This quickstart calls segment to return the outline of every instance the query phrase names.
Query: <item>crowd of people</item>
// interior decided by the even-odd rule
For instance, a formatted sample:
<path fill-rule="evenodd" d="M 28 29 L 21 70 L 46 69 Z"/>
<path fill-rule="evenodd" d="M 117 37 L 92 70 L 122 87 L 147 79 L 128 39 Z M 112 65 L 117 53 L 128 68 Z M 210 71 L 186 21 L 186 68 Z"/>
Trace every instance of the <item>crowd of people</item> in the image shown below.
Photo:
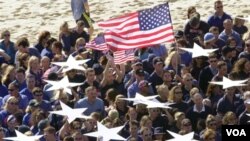
<path fill-rule="evenodd" d="M 65 21 L 60 27 L 60 33 L 58 38 L 51 37 L 51 31 L 42 31 L 39 35 L 37 42 L 34 46 L 30 46 L 29 39 L 21 36 L 15 43 L 11 41 L 11 33 L 6 29 L 1 31 L 0 54 L 1 73 L 0 78 L 0 119 L 1 123 L 0 132 L 0 141 L 4 141 L 3 137 L 16 137 L 15 129 L 26 135 L 43 135 L 40 141 L 95 141 L 100 139 L 83 135 L 97 130 L 97 121 L 109 128 L 121 126 L 125 127 L 118 133 L 128 141 L 161 141 L 173 138 L 167 130 L 183 135 L 194 132 L 194 139 L 204 141 L 221 141 L 221 125 L 237 125 L 248 124 L 250 111 L 250 83 L 246 82 L 246 86 L 223 88 L 222 86 L 208 83 L 212 81 L 223 81 L 223 76 L 233 80 L 244 80 L 249 78 L 250 70 L 250 33 L 244 24 L 244 20 L 232 17 L 223 11 L 223 4 L 221 0 L 214 1 L 214 14 L 209 17 L 207 21 L 202 21 L 196 7 L 189 7 L 187 11 L 187 19 L 184 25 L 184 29 L 175 31 L 176 42 L 168 46 L 163 44 L 142 48 L 138 48 L 135 52 L 135 59 L 124 64 L 114 64 L 113 60 L 107 58 L 103 52 L 95 50 L 86 49 L 85 44 L 90 41 L 94 30 L 90 23 L 94 21 L 90 17 L 89 8 L 87 0 L 72 0 L 71 4 L 76 27 L 70 29 Z M 162 103 L 171 103 L 171 109 L 159 108 L 146 108 L 146 105 L 125 101 L 120 98 L 134 98 L 137 92 L 144 96 L 157 95 L 156 100 Z M 60 101 L 72 108 L 88 108 L 83 114 L 90 117 L 86 119 L 76 119 L 69 124 L 66 116 L 51 114 L 50 111 L 61 110 Z M 90 59 L 84 66 L 86 71 L 73 70 L 63 73 L 59 67 L 50 63 L 66 61 L 70 54 L 77 60 Z M 80 86 L 71 88 L 72 96 L 61 89 L 59 90 L 47 91 L 53 85 L 47 84 L 43 80 L 60 81 L 64 76 L 68 76 L 70 82 L 84 83 Z M 192 48 L 194 42 L 205 49 L 219 49 L 207 57 L 201 57 L 193 58 L 191 53 L 179 49 L 179 47 Z M 103 34 L 99 33 L 95 39 L 96 41 L 103 40 Z"/>

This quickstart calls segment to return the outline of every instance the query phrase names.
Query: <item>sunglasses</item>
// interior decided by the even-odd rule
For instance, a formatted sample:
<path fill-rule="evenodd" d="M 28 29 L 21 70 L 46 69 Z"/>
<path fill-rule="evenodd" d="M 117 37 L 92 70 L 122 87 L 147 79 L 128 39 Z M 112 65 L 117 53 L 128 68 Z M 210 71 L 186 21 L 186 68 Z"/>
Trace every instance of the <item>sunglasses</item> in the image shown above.
<path fill-rule="evenodd" d="M 14 91 L 16 89 L 8 89 L 8 91 Z"/>
<path fill-rule="evenodd" d="M 217 62 L 217 60 L 210 60 L 211 63 L 213 63 Z"/>
<path fill-rule="evenodd" d="M 9 102 L 10 105 L 18 105 L 18 103 L 13 102 Z"/>
<path fill-rule="evenodd" d="M 194 79 L 187 79 L 187 81 L 192 81 Z"/>
<path fill-rule="evenodd" d="M 152 136 L 152 134 L 150 133 L 151 134 L 146 134 L 143 136 L 148 137 Z"/>
<path fill-rule="evenodd" d="M 4 34 L 5 37 L 9 37 L 11 35 L 9 34 Z"/>
<path fill-rule="evenodd" d="M 182 94 L 182 92 L 180 90 L 179 92 L 175 92 L 175 94 Z"/>
<path fill-rule="evenodd" d="M 218 6 L 215 8 L 219 8 L 217 9 L 222 8 L 223 8 L 223 6 Z"/>
<path fill-rule="evenodd" d="M 188 127 L 186 126 L 191 126 L 191 123 L 184 123 L 183 126 Z"/>
<path fill-rule="evenodd" d="M 43 94 L 35 94 L 35 96 L 43 96 Z"/>
<path fill-rule="evenodd" d="M 216 123 L 210 123 L 209 126 L 216 126 Z"/>

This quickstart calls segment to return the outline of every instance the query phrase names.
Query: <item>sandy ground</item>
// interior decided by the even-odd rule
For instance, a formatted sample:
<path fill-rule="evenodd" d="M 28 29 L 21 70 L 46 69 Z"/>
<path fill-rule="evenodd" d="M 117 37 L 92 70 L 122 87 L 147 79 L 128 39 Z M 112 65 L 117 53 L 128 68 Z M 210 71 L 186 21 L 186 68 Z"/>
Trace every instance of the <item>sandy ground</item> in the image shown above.
<path fill-rule="evenodd" d="M 60 24 L 65 21 L 67 21 L 71 27 L 75 27 L 75 23 L 72 16 L 70 4 L 70 0 L 4 0 L 0 0 L 0 32 L 4 29 L 9 29 L 11 32 L 11 37 L 12 41 L 16 41 L 17 38 L 24 35 L 28 37 L 31 43 L 35 43 L 37 39 L 37 35 L 40 31 L 45 30 L 49 30 L 52 34 L 52 36 L 57 38 L 58 36 Z M 154 6 L 155 5 L 166 2 L 166 0 L 89 0 L 89 3 L 91 11 L 91 17 L 97 22 L 121 15 L 125 13 L 133 12 L 135 11 Z M 213 7 L 213 0 L 169 0 L 169 2 L 174 29 L 182 29 L 184 23 L 186 19 L 186 11 L 189 6 L 196 6 L 197 10 L 201 15 L 203 20 L 207 20 L 208 16 L 212 14 L 214 10 Z M 224 0 L 224 11 L 228 13 L 233 16 L 240 15 L 247 16 L 250 12 L 250 4 L 249 0 Z M 95 23 L 95 33 L 100 31 Z"/>

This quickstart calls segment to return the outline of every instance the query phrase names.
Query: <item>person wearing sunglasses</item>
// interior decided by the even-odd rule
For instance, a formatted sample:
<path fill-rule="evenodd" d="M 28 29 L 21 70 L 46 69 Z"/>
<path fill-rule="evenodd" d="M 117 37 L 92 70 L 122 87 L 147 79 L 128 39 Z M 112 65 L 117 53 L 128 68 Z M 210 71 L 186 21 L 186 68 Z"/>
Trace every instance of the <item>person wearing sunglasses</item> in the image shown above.
<path fill-rule="evenodd" d="M 52 107 L 49 101 L 43 99 L 44 94 L 43 93 L 42 89 L 38 87 L 34 87 L 36 88 L 33 88 L 32 92 L 34 99 L 31 101 L 36 101 L 39 105 L 40 108 L 44 111 L 52 111 Z"/>
<path fill-rule="evenodd" d="M 220 132 L 217 131 L 217 124 L 215 116 L 211 115 L 208 115 L 205 122 L 206 126 L 206 128 L 202 131 L 200 133 L 200 138 L 203 139 L 204 139 L 205 135 L 205 133 L 209 130 L 211 130 L 215 132 L 214 139 L 216 139 L 216 141 L 220 140 L 221 139 L 221 135 Z"/>
<path fill-rule="evenodd" d="M 5 104 L 9 98 L 10 97 L 12 96 L 16 98 L 18 100 L 17 104 L 18 102 L 18 107 L 24 112 L 28 104 L 28 100 L 27 96 L 23 95 L 19 93 L 19 85 L 17 83 L 13 82 L 9 84 L 8 88 L 8 92 L 9 94 L 4 97 L 3 100 L 3 104 Z"/>
<path fill-rule="evenodd" d="M 5 104 L 4 105 L 3 110 L 0 111 L 0 121 L 7 121 L 8 116 L 15 113 L 19 112 L 20 110 L 18 106 L 18 99 L 13 96 L 10 96 L 7 100 Z M 2 122 L 2 127 L 6 128 L 7 126 L 7 122 Z"/>
<path fill-rule="evenodd" d="M 1 39 L 3 39 L 0 43 L 0 50 L 1 48 L 4 52 L 3 53 L 6 53 L 7 56 L 9 56 L 9 60 L 8 60 L 10 64 L 14 64 L 14 60 L 16 52 L 16 51 L 15 47 L 14 42 L 13 43 L 10 39 L 10 32 L 8 30 L 4 30 L 1 34 Z M 2 53 L 3 52 L 0 52 L 0 56 L 4 56 L 3 57 L 5 56 L 1 55 Z"/>
<path fill-rule="evenodd" d="M 239 58 L 245 58 L 249 60 L 250 60 L 250 39 L 249 39 L 245 41 L 245 47 L 244 51 L 239 54 Z"/>
<path fill-rule="evenodd" d="M 214 3 L 214 10 L 215 10 L 214 14 L 209 17 L 208 20 L 208 24 L 211 26 L 209 27 L 214 26 L 215 26 L 219 28 L 219 32 L 222 32 L 224 30 L 223 23 L 225 19 L 232 19 L 231 16 L 224 12 L 223 7 L 223 2 L 220 0 L 216 0 Z"/>

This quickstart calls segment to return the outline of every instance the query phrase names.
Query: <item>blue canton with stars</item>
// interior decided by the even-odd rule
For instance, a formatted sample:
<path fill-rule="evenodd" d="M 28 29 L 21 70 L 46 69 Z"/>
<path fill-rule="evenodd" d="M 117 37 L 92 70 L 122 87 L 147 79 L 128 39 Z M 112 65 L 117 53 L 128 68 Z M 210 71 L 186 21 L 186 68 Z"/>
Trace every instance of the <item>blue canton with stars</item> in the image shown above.
<path fill-rule="evenodd" d="M 171 23 L 171 19 L 170 15 L 169 8 L 168 4 L 161 4 L 163 5 L 159 5 L 153 8 L 140 11 L 139 12 L 139 17 L 138 15 L 139 20 L 139 24 L 140 28 L 141 31 L 145 31 L 153 29 L 161 26 L 164 25 Z"/>

